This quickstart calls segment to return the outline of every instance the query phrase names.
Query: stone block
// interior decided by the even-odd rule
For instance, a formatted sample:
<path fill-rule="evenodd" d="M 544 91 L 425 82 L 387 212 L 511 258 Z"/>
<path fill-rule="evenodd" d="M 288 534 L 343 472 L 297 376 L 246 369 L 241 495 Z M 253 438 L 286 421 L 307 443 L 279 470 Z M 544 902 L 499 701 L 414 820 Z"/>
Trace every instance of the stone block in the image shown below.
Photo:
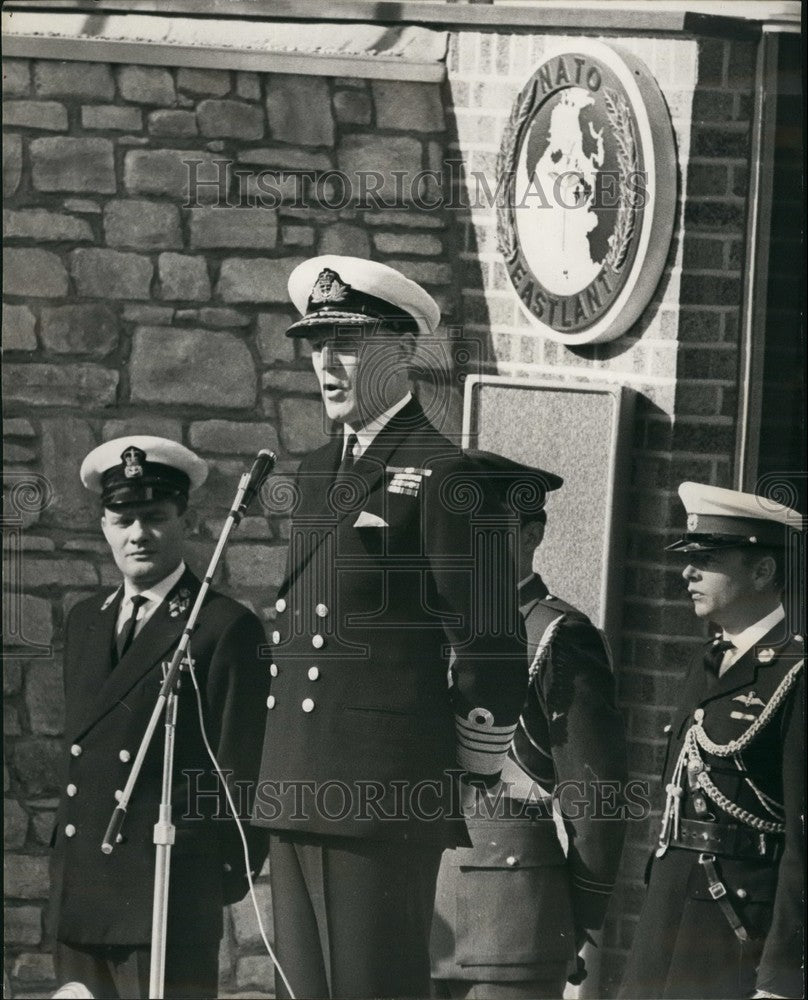
<path fill-rule="evenodd" d="M 338 223 L 322 230 L 318 249 L 320 254 L 332 254 L 353 256 L 366 258 L 370 256 L 370 242 L 367 232 L 361 227 L 345 223 Z"/>
<path fill-rule="evenodd" d="M 48 810 L 42 811 L 38 810 L 32 817 L 32 824 L 37 842 L 45 846 L 49 846 L 55 824 L 55 810 Z"/>
<path fill-rule="evenodd" d="M 236 967 L 236 979 L 237 987 L 241 990 L 249 990 L 248 996 L 256 1000 L 259 996 L 255 989 L 265 989 L 273 980 L 274 971 L 271 960 L 264 954 L 246 955 L 238 957 Z M 260 994 L 263 996 L 272 994 Z"/>
<path fill-rule="evenodd" d="M 14 238 L 29 239 L 39 242 L 73 242 L 92 241 L 94 236 L 87 220 L 43 209 L 26 209 L 18 211 L 3 209 L 3 231 L 6 239 Z"/>
<path fill-rule="evenodd" d="M 31 661 L 26 672 L 25 691 L 25 701 L 32 731 L 37 734 L 59 736 L 64 730 L 64 697 L 61 665 L 54 661 Z M 92 571 L 94 586 L 96 573 Z M 75 563 L 71 563 L 65 567 L 69 569 Z M 75 585 L 80 585 L 78 580 Z"/>
<path fill-rule="evenodd" d="M 58 793 L 60 786 L 62 755 L 62 740 L 48 737 L 24 737 L 16 742 L 13 753 L 13 768 L 18 779 L 23 782 L 29 796 L 53 795 Z"/>
<path fill-rule="evenodd" d="M 21 96 L 30 92 L 30 64 L 28 60 L 20 59 L 2 59 L 2 93 L 4 97 Z"/>
<path fill-rule="evenodd" d="M 95 202 L 89 199 L 75 198 L 65 198 L 63 202 L 63 206 L 67 211 L 94 215 L 100 215 L 102 211 L 101 207 Z"/>
<path fill-rule="evenodd" d="M 68 61 L 42 60 L 34 62 L 34 90 L 40 96 L 46 97 L 57 96 L 76 97 L 89 100 L 102 101 L 110 101 L 114 98 L 115 86 L 108 64 L 83 61 Z"/>
<path fill-rule="evenodd" d="M 216 407 L 243 409 L 255 406 L 256 378 L 251 355 L 245 343 L 231 333 L 197 329 L 171 329 L 160 327 L 143 327 L 135 331 L 130 361 L 132 401 L 185 403 Z"/>
<path fill-rule="evenodd" d="M 292 171 L 302 171 L 317 172 L 327 170 L 332 167 L 332 158 L 329 153 L 284 146 L 278 147 L 266 147 L 245 149 L 238 152 L 237 159 L 241 162 Z"/>
<path fill-rule="evenodd" d="M 76 138 L 67 136 L 34 139 L 30 144 L 33 187 L 40 191 L 65 191 L 92 192 L 108 194 L 116 192 L 116 184 L 112 141 L 105 138 Z"/>
<path fill-rule="evenodd" d="M 60 257 L 54 253 L 38 248 L 15 248 L 7 247 L 3 255 L 3 283 L 5 295 L 32 297 L 61 297 L 67 295 L 68 285 L 67 272 Z"/>
<path fill-rule="evenodd" d="M 49 131 L 66 131 L 68 127 L 67 111 L 64 105 L 58 102 L 30 100 L 3 101 L 3 121 L 4 127 L 16 126 Z"/>
<path fill-rule="evenodd" d="M 4 639 L 5 645 L 12 648 L 24 648 L 29 645 L 48 645 L 53 637 L 53 623 L 50 601 L 27 594 L 20 594 L 18 603 L 9 603 L 8 609 L 4 617 L 8 619 L 5 630 Z"/>
<path fill-rule="evenodd" d="M 21 177 L 22 163 L 22 141 L 20 136 L 15 134 L 3 134 L 2 149 L 3 191 L 4 197 L 9 197 L 16 192 Z"/>
<path fill-rule="evenodd" d="M 190 246 L 195 249 L 224 247 L 257 249 L 262 250 L 273 249 L 277 243 L 277 213 L 270 209 L 252 208 L 202 207 L 190 210 Z"/>
<path fill-rule="evenodd" d="M 259 78 L 257 74 L 252 72 L 237 72 L 236 77 L 236 92 L 241 99 L 250 100 L 259 100 L 261 96 L 261 88 Z"/>
<path fill-rule="evenodd" d="M 124 182 L 127 190 L 133 193 L 156 194 L 184 200 L 193 204 L 214 201 L 226 202 L 228 174 L 227 165 L 222 160 L 217 166 L 216 157 L 204 151 L 178 150 L 129 150 L 124 157 Z"/>
<path fill-rule="evenodd" d="M 174 316 L 174 309 L 169 306 L 162 306 L 138 304 L 126 304 L 123 310 L 123 317 L 125 321 L 145 325 L 170 325 Z"/>
<path fill-rule="evenodd" d="M 124 100 L 136 103 L 171 107 L 178 103 L 171 71 L 161 67 L 151 67 L 136 65 L 125 65 L 118 70 L 118 84 L 121 96 Z"/>
<path fill-rule="evenodd" d="M 199 133 L 195 111 L 185 110 L 168 110 L 164 109 L 151 112 L 148 118 L 148 131 L 154 135 L 184 137 L 194 136 Z"/>
<path fill-rule="evenodd" d="M 300 259 L 288 258 L 277 260 L 262 258 L 227 258 L 222 262 L 216 296 L 226 302 L 288 302 L 287 282 L 289 273 L 300 263 Z"/>
<path fill-rule="evenodd" d="M 334 127 L 328 83 L 323 77 L 315 76 L 302 77 L 298 75 L 274 74 L 267 77 L 266 106 L 271 135 L 276 140 L 307 146 L 332 146 L 334 139 Z"/>
<path fill-rule="evenodd" d="M 173 253 L 162 253 L 158 260 L 158 269 L 161 286 L 160 295 L 161 299 L 171 299 L 197 301 L 205 301 L 210 299 L 211 287 L 205 258 Z"/>
<path fill-rule="evenodd" d="M 115 400 L 119 373 L 91 364 L 59 364 L 32 363 L 7 365 L 4 375 L 4 390 L 7 402 L 14 401 L 36 405 L 98 406 L 111 405 Z"/>
<path fill-rule="evenodd" d="M 216 452 L 226 454 L 254 454 L 265 448 L 275 451 L 278 447 L 278 437 L 276 429 L 269 423 L 260 423 L 234 422 L 221 420 L 196 421 L 190 425 L 190 443 L 192 447 L 207 452 Z"/>
<path fill-rule="evenodd" d="M 32 449 L 17 445 L 9 444 L 4 447 L 4 458 L 9 465 L 33 463 L 36 459 L 36 452 Z M 23 537 L 23 546 L 27 547 L 30 539 Z"/>
<path fill-rule="evenodd" d="M 35 590 L 46 587 L 58 587 L 62 590 L 72 587 L 95 587 L 98 583 L 97 571 L 92 563 L 76 559 L 68 561 L 60 558 L 50 559 L 29 557 L 25 560 L 23 568 L 23 579 L 26 590 Z"/>
<path fill-rule="evenodd" d="M 27 419 L 18 417 L 8 418 L 3 422 L 3 437 L 33 438 L 36 437 L 36 431 L 31 423 Z M 3 322 L 3 327 L 5 327 L 6 319 L 4 315 Z"/>
<path fill-rule="evenodd" d="M 241 327 L 248 326 L 250 322 L 250 317 L 236 310 L 224 308 L 208 307 L 204 307 L 198 311 L 199 322 L 206 326 L 217 327 Z"/>
<path fill-rule="evenodd" d="M 430 261 L 420 261 L 400 260 L 399 259 L 386 261 L 389 265 L 400 271 L 412 280 L 423 285 L 446 285 L 452 283 L 452 270 L 449 264 Z"/>
<path fill-rule="evenodd" d="M 102 428 L 102 440 L 106 441 L 133 434 L 149 434 L 181 441 L 182 433 L 180 421 L 166 416 L 144 412 L 136 416 L 120 419 L 107 421 Z M 106 552 L 106 542 L 101 547 L 101 552 Z"/>
<path fill-rule="evenodd" d="M 257 344 L 262 360 L 267 363 L 272 363 L 278 361 L 293 361 L 295 356 L 294 347 L 294 338 L 286 337 L 285 332 L 293 320 L 292 315 L 285 312 L 280 314 L 272 313 L 263 313 L 258 316 L 256 325 L 257 337 Z"/>
<path fill-rule="evenodd" d="M 42 940 L 42 921 L 41 908 L 37 906 L 4 906 L 4 941 L 8 946 L 31 945 L 39 945 Z"/>
<path fill-rule="evenodd" d="M 79 295 L 88 297 L 130 299 L 149 299 L 153 269 L 151 261 L 145 256 L 108 249 L 87 249 L 75 249 L 71 254 L 71 270 Z"/>
<path fill-rule="evenodd" d="M 260 106 L 233 100 L 217 100 L 211 99 L 200 102 L 197 111 L 200 131 L 202 135 L 213 137 L 230 137 L 242 140 L 255 140 L 263 137 L 265 128 L 263 111 Z"/>
<path fill-rule="evenodd" d="M 287 555 L 285 547 L 272 547 L 265 544 L 249 544 L 237 543 L 230 545 L 225 554 L 228 582 L 233 588 L 246 587 L 277 588 L 283 580 Z"/>
<path fill-rule="evenodd" d="M 445 120 L 439 84 L 383 80 L 372 80 L 372 87 L 376 113 L 376 124 L 378 128 L 400 129 L 409 132 L 429 132 L 442 131 L 445 127 Z"/>
<path fill-rule="evenodd" d="M 249 949 L 261 946 L 261 937 L 256 923 L 254 908 L 249 894 L 246 898 L 230 907 L 230 913 L 232 918 L 235 943 L 240 949 Z M 271 911 L 271 894 L 270 885 L 266 882 L 258 882 L 255 887 L 256 895 L 262 915 L 268 915 Z M 271 934 L 269 927 L 267 932 Z"/>
<path fill-rule="evenodd" d="M 54 980 L 55 974 L 54 961 L 52 955 L 44 953 L 28 952 L 17 956 L 14 961 L 13 970 L 14 979 L 19 983 L 30 984 Z"/>
<path fill-rule="evenodd" d="M 282 241 L 285 246 L 294 247 L 309 247 L 314 244 L 315 234 L 315 230 L 309 226 L 287 225 L 282 227 Z"/>
<path fill-rule="evenodd" d="M 104 211 L 104 228 L 107 244 L 111 246 L 145 250 L 169 249 L 183 246 L 177 206 L 139 199 L 115 199 L 108 202 Z"/>
<path fill-rule="evenodd" d="M 16 799 L 6 798 L 4 802 L 4 846 L 5 850 L 22 847 L 26 839 L 29 823 L 28 813 Z"/>
<path fill-rule="evenodd" d="M 337 150 L 338 167 L 347 175 L 350 187 L 357 197 L 362 191 L 369 189 L 369 185 L 361 180 L 361 174 L 371 174 L 382 178 L 375 186 L 376 194 L 388 204 L 394 204 L 398 193 L 393 171 L 403 172 L 403 184 L 400 179 L 401 196 L 405 202 L 411 199 L 410 185 L 422 168 L 422 150 L 420 141 L 409 136 L 395 136 L 364 133 L 353 133 L 342 137 Z"/>
<path fill-rule="evenodd" d="M 337 121 L 341 123 L 367 125 L 371 122 L 372 106 L 369 96 L 363 91 L 353 89 L 337 91 L 333 98 L 334 110 Z"/>
<path fill-rule="evenodd" d="M 73 529 L 84 527 L 97 530 L 98 510 L 96 498 L 83 487 L 78 476 L 78 468 L 81 460 L 97 443 L 89 425 L 86 421 L 74 416 L 63 416 L 42 421 L 42 465 L 55 487 L 56 496 L 53 503 L 44 514 L 49 523 L 69 525 Z M 101 399 L 95 399 L 88 393 L 90 398 L 84 400 L 84 405 L 100 406 Z M 88 365 L 61 365 L 70 371 L 77 368 L 94 368 Z M 89 574 L 84 581 L 85 585 L 91 582 Z M 117 383 L 117 372 L 111 373 Z M 64 583 L 69 586 L 69 579 Z"/>
<path fill-rule="evenodd" d="M 220 97 L 230 92 L 231 85 L 230 72 L 226 70 L 221 70 L 201 68 L 183 68 L 177 69 L 177 86 L 179 90 L 196 94 Z"/>
<path fill-rule="evenodd" d="M 87 129 L 133 132 L 139 132 L 142 128 L 142 112 L 140 108 L 116 105 L 88 105 L 82 107 L 81 114 L 82 128 Z"/>
<path fill-rule="evenodd" d="M 118 342 L 118 320 L 114 311 L 104 303 L 84 303 L 42 308 L 41 315 L 41 335 L 44 346 L 53 353 L 80 354 L 102 357 L 114 350 Z"/>
<path fill-rule="evenodd" d="M 8 351 L 35 351 L 37 347 L 37 341 L 35 331 L 36 319 L 33 313 L 24 305 L 11 305 L 4 303 L 2 309 L 2 330 L 3 350 Z"/>
<path fill-rule="evenodd" d="M 320 400 L 287 397 L 279 400 L 277 405 L 280 418 L 280 436 L 285 449 L 292 454 L 303 454 L 312 451 L 326 443 L 328 439 L 327 420 Z"/>
<path fill-rule="evenodd" d="M 262 377 L 262 387 L 274 393 L 291 394 L 319 395 L 319 384 L 316 376 L 311 369 L 303 370 L 286 370 L 273 368 L 266 371 Z"/>
<path fill-rule="evenodd" d="M 3 708 L 3 730 L 4 736 L 11 737 L 21 735 L 22 729 L 19 710 L 16 706 L 4 701 Z"/>
<path fill-rule="evenodd" d="M 4 886 L 6 898 L 32 899 L 43 898 L 48 895 L 48 857 L 42 856 L 30 855 L 15 853 L 4 858 Z"/>
<path fill-rule="evenodd" d="M 374 244 L 377 250 L 386 254 L 395 254 L 400 253 L 427 256 L 439 256 L 443 250 L 442 242 L 436 235 L 429 234 L 376 233 L 374 237 Z"/>

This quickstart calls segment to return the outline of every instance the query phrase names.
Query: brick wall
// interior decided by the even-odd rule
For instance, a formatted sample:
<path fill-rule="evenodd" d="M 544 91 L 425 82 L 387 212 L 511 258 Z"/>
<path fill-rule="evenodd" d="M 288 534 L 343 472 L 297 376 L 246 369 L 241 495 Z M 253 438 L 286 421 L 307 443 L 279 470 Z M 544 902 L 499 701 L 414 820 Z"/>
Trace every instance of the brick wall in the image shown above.
<path fill-rule="evenodd" d="M 653 781 L 660 765 L 661 733 L 698 627 L 682 595 L 677 565 L 660 551 L 679 515 L 676 487 L 685 477 L 729 485 L 734 439 L 753 52 L 752 43 L 688 37 L 615 37 L 645 62 L 659 82 L 673 118 L 679 166 L 677 221 L 667 265 L 654 300 L 632 330 L 616 342 L 571 350 L 537 336 L 518 309 L 496 250 L 494 210 L 363 209 L 341 200 L 330 169 L 382 172 L 439 169 L 444 158 L 485 173 L 494 190 L 494 163 L 511 103 L 557 35 L 460 31 L 451 38 L 447 84 L 436 85 L 25 60 L 4 61 L 4 379 L 9 496 L 6 551 L 22 603 L 9 602 L 7 634 L 16 648 L 5 661 L 6 948 L 13 984 L 19 995 L 41 996 L 53 974 L 44 931 L 47 847 L 55 804 L 62 721 L 60 648 L 63 619 L 73 601 L 117 579 L 98 531 L 96 509 L 77 481 L 78 462 L 95 443 L 136 429 L 176 437 L 207 457 L 213 471 L 199 498 L 191 562 L 202 569 L 241 472 L 259 446 L 278 450 L 282 474 L 323 439 L 322 415 L 306 356 L 282 334 L 290 315 L 285 278 L 297 261 L 318 252 L 366 254 L 399 267 L 435 293 L 454 332 L 491 371 L 545 378 L 614 380 L 637 389 L 620 690 L 630 736 L 632 775 Z M 258 511 L 244 521 L 228 552 L 221 585 L 269 618 L 285 545 L 285 521 Z M 605 935 L 603 997 L 619 978 L 637 917 L 650 825 L 640 823 L 630 833 L 621 880 Z M 269 974 L 247 906 L 233 908 L 223 949 L 223 992 L 257 997 Z M 266 169 L 310 171 L 309 181 L 273 179 L 281 204 L 245 212 L 239 199 L 266 194 Z M 199 181 L 220 182 L 224 160 L 245 173 L 227 175 L 228 208 L 209 204 L 224 194 L 214 183 L 199 185 L 197 203 L 188 208 L 190 158 Z M 456 426 L 456 397 L 447 426 Z"/>
<path fill-rule="evenodd" d="M 38 995 L 51 986 L 52 969 L 44 925 L 47 890 L 47 847 L 55 807 L 63 714 L 60 655 L 65 614 L 76 600 L 119 579 L 99 530 L 97 506 L 77 480 L 82 456 L 103 440 L 140 430 L 181 440 L 209 460 L 212 473 L 194 501 L 199 523 L 190 544 L 192 566 L 204 570 L 241 474 L 261 446 L 278 452 L 280 474 L 293 472 L 300 455 L 325 442 L 321 405 L 304 343 L 283 336 L 291 318 L 286 275 L 302 258 L 325 252 L 365 255 L 389 262 L 428 286 L 452 317 L 451 219 L 442 212 L 317 207 L 317 201 L 344 202 L 329 170 L 410 173 L 442 162 L 446 121 L 437 85 L 47 61 L 8 60 L 3 63 L 4 109 L 3 169 L 5 247 L 3 325 L 8 554 L 21 605 L 9 601 L 5 635 L 11 648 L 4 664 L 6 756 L 5 805 L 7 967 L 18 995 Z M 270 619 L 285 558 L 285 521 L 256 509 L 239 527 L 227 551 L 220 586 Z M 256 997 L 272 979 L 247 901 L 232 909 L 223 950 L 223 990 Z M 246 208 L 241 199 L 265 195 L 271 185 L 284 197 L 277 207 Z M 308 171 L 309 180 L 261 175 L 270 168 Z M 185 208 L 196 176 L 200 205 Z M 241 174 L 226 174 L 215 160 L 232 162 Z M 226 178 L 227 191 L 203 182 Z M 184 160 L 198 162 L 190 176 Z"/>
<path fill-rule="evenodd" d="M 616 381 L 637 391 L 627 539 L 622 656 L 617 667 L 619 694 L 630 741 L 631 777 L 648 780 L 658 803 L 657 775 L 661 766 L 662 736 L 685 666 L 700 631 L 679 578 L 680 560 L 668 558 L 661 549 L 682 524 L 676 486 L 687 478 L 729 487 L 735 440 L 739 354 L 738 339 L 745 230 L 748 155 L 755 51 L 753 43 L 689 37 L 618 37 L 603 39 L 624 47 L 645 62 L 657 80 L 671 114 L 678 158 L 679 190 L 675 228 L 665 270 L 653 300 L 633 328 L 615 342 L 571 349 L 537 335 L 517 304 L 495 244 L 496 220 L 493 209 L 472 210 L 463 221 L 463 316 L 465 332 L 490 336 L 490 367 L 497 372 L 525 377 Z M 465 32 L 453 37 L 449 60 L 450 121 L 456 134 L 449 151 L 469 168 L 492 174 L 498 147 L 513 100 L 542 61 L 546 48 L 564 38 L 526 33 Z M 656 821 L 631 825 L 618 887 L 605 931 L 600 996 L 611 996 L 621 976 L 643 893 L 642 876 Z"/>

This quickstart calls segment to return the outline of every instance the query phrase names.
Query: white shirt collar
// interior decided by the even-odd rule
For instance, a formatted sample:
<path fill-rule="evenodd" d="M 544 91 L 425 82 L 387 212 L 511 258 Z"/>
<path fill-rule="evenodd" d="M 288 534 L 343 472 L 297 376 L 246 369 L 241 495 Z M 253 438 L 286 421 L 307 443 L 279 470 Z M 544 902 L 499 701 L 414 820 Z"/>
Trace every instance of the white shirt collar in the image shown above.
<path fill-rule="evenodd" d="M 402 399 L 381 414 L 362 428 L 356 429 L 347 424 L 344 425 L 343 456 L 347 443 L 347 439 L 350 433 L 355 433 L 357 438 L 357 445 L 354 449 L 354 457 L 358 458 L 364 454 L 383 427 L 402 409 L 413 399 L 412 394 L 409 390 Z"/>
<path fill-rule="evenodd" d="M 139 592 L 149 603 L 148 608 L 155 607 L 162 602 L 183 575 L 186 567 L 184 561 L 181 561 L 175 570 L 161 581 L 144 591 L 136 591 L 128 580 L 124 580 L 124 594 L 121 607 L 131 602 L 132 595 Z"/>
<path fill-rule="evenodd" d="M 782 603 L 766 616 L 736 635 L 731 634 L 724 630 L 723 638 L 732 642 L 735 647 L 731 652 L 727 665 L 733 664 L 752 648 L 781 621 L 786 617 Z"/>

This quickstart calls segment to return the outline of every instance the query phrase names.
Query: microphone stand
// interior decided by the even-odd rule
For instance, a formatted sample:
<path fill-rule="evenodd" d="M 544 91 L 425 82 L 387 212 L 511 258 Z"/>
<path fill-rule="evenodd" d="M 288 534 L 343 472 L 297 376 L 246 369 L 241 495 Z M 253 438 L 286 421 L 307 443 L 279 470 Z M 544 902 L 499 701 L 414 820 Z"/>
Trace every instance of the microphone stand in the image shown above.
<path fill-rule="evenodd" d="M 231 532 L 240 522 L 247 508 L 274 464 L 274 453 L 262 450 L 250 471 L 242 475 L 232 507 L 224 524 L 201 586 L 174 654 L 168 666 L 151 716 L 138 750 L 125 786 L 112 815 L 101 846 L 103 853 L 110 855 L 119 839 L 127 808 L 161 715 L 167 707 L 161 796 L 158 819 L 154 828 L 155 872 L 151 945 L 149 997 L 162 1000 L 164 991 L 166 941 L 171 850 L 175 837 L 171 806 L 173 776 L 174 739 L 177 715 L 177 689 L 179 685 L 179 674 L 195 625 Z"/>

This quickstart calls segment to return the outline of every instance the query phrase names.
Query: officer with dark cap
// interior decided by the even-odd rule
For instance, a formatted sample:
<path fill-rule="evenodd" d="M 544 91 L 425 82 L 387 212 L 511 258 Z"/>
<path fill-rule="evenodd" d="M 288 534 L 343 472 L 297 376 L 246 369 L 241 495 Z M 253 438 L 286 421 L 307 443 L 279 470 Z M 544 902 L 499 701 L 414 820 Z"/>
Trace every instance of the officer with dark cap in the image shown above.
<path fill-rule="evenodd" d="M 568 978 L 579 983 L 585 970 L 577 952 L 601 928 L 621 857 L 626 820 L 620 803 L 627 772 L 623 722 L 616 707 L 610 656 L 603 636 L 585 615 L 549 592 L 536 567 L 546 522 L 545 493 L 562 487 L 561 477 L 488 452 L 468 452 L 493 483 L 518 521 L 519 584 L 518 601 L 526 626 L 530 667 L 527 693 L 497 795 L 478 800 L 466 819 L 473 847 L 445 851 L 440 872 L 432 934 L 432 971 L 436 996 L 472 1000 L 501 997 L 560 998 Z"/>
<path fill-rule="evenodd" d="M 409 388 L 409 367 L 417 338 L 435 337 L 440 309 L 424 289 L 384 263 L 328 255 L 301 264 L 289 278 L 289 294 L 302 316 L 287 334 L 308 339 L 327 417 L 338 426 L 332 441 L 303 460 L 298 473 L 287 569 L 277 597 L 270 701 L 255 821 L 270 829 L 270 863 L 276 951 L 293 992 L 300 997 L 423 997 L 429 994 L 429 935 L 438 867 L 443 848 L 467 839 L 456 799 L 458 770 L 482 785 L 498 776 L 516 725 L 526 681 L 524 637 L 511 600 L 516 582 L 513 559 L 487 528 L 499 512 L 469 460 L 430 423 Z"/>
<path fill-rule="evenodd" d="M 114 591 L 82 600 L 71 609 L 66 626 L 64 658 L 65 736 L 64 786 L 52 841 L 51 914 L 57 978 L 81 983 L 96 997 L 146 997 L 148 993 L 155 859 L 153 836 L 161 793 L 163 738 L 153 739 L 128 808 L 121 836 L 110 855 L 100 850 L 105 831 L 156 702 L 165 663 L 171 659 L 201 584 L 182 559 L 188 494 L 206 479 L 207 463 L 179 443 L 159 437 L 136 435 L 107 442 L 86 456 L 80 474 L 84 486 L 101 497 L 101 527 L 123 581 Z M 218 950 L 223 927 L 222 907 L 243 897 L 248 887 L 240 836 L 204 744 L 193 683 L 184 669 L 180 681 L 175 741 L 172 809 L 176 835 L 171 858 L 165 980 L 165 997 L 211 998 L 218 994 Z M 206 733 L 243 818 L 249 816 L 258 763 L 269 674 L 259 655 L 266 638 L 259 620 L 241 604 L 211 590 L 202 608 L 189 650 L 199 688 Z M 261 832 L 248 827 L 253 870 L 260 866 L 267 850 Z"/>
<path fill-rule="evenodd" d="M 649 862 L 647 891 L 621 993 L 625 998 L 803 997 L 804 818 L 805 806 L 804 642 L 786 616 L 783 604 L 788 536 L 803 525 L 801 515 L 786 506 L 757 495 L 688 482 L 678 488 L 687 516 L 687 532 L 668 549 L 683 554 L 687 563 L 682 574 L 697 617 L 712 624 L 714 634 L 694 660 L 684 682 L 679 708 L 667 730 L 668 746 L 664 771 L 665 798 L 656 849 Z"/>

